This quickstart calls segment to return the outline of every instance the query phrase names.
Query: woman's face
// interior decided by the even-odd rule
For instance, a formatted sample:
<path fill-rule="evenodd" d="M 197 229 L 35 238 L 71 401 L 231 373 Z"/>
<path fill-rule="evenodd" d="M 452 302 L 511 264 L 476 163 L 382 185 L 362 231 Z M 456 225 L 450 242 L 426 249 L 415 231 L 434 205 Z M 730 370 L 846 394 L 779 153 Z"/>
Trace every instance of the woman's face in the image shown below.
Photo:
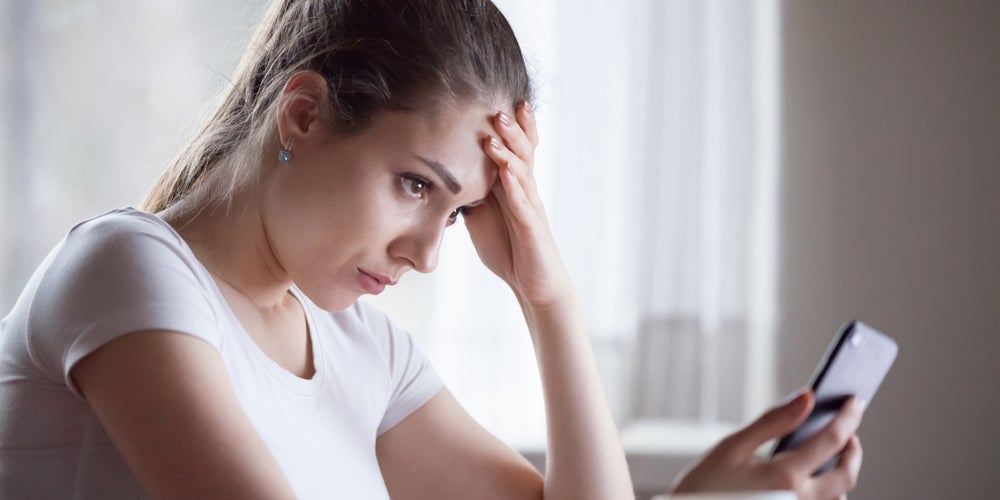
<path fill-rule="evenodd" d="M 362 133 L 349 136 L 324 135 L 322 139 L 293 144 L 291 162 L 265 167 L 262 216 L 269 245 L 282 271 L 319 306 L 327 310 L 343 310 L 364 293 L 377 294 L 412 269 L 425 273 L 435 269 L 442 235 L 461 209 L 476 205 L 486 197 L 496 179 L 496 168 L 481 148 L 485 138 L 495 134 L 491 119 L 495 112 L 482 104 L 428 114 L 412 112 L 386 112 L 376 117 Z"/>

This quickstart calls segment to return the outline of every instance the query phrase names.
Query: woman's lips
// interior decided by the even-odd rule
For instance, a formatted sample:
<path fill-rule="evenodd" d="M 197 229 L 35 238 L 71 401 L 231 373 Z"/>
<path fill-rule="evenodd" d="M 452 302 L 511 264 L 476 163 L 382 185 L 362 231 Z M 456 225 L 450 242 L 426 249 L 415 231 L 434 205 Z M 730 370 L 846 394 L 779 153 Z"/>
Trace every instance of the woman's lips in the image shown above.
<path fill-rule="evenodd" d="M 379 295 L 385 288 L 387 283 L 383 282 L 377 277 L 359 269 L 358 281 L 362 289 L 373 295 Z"/>

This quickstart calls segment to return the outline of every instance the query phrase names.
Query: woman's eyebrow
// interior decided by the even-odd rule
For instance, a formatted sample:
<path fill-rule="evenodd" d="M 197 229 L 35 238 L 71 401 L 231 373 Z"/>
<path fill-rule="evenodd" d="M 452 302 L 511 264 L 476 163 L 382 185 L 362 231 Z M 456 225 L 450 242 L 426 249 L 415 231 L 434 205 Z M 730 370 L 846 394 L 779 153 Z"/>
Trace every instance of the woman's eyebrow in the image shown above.
<path fill-rule="evenodd" d="M 462 189 L 462 187 L 451 174 L 448 169 L 438 162 L 424 158 L 418 155 L 417 158 L 433 170 L 447 188 L 454 194 L 458 194 Z"/>

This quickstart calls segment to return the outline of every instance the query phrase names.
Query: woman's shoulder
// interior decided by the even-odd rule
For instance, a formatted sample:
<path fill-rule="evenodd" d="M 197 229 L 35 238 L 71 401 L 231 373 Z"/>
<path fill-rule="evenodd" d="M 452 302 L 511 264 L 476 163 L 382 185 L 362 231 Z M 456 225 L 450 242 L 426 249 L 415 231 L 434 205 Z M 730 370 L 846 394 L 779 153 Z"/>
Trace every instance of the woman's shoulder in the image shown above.
<path fill-rule="evenodd" d="M 53 272 L 52 266 L 61 270 L 107 272 L 113 275 L 122 275 L 117 271 L 137 272 L 141 275 L 156 268 L 172 268 L 192 277 L 202 274 L 202 266 L 183 238 L 166 222 L 153 214 L 129 207 L 109 211 L 80 222 L 71 228 L 64 238 L 51 253 L 48 272 Z M 203 281 L 199 275 L 197 281 Z"/>
<path fill-rule="evenodd" d="M 99 241 L 126 238 L 132 235 L 147 235 L 163 238 L 165 242 L 180 245 L 184 244 L 183 240 L 170 225 L 154 214 L 130 207 L 124 207 L 109 211 L 82 221 L 72 227 L 66 237 L 67 241 L 94 239 Z"/>
<path fill-rule="evenodd" d="M 178 302 L 183 297 L 191 298 L 196 290 L 203 296 L 210 277 L 182 238 L 163 220 L 150 213 L 127 207 L 106 212 L 76 224 L 53 250 L 38 269 L 35 296 L 36 305 L 57 301 L 53 306 L 56 310 L 75 309 L 77 305 L 101 298 L 109 305 L 142 301 L 164 303 Z"/>

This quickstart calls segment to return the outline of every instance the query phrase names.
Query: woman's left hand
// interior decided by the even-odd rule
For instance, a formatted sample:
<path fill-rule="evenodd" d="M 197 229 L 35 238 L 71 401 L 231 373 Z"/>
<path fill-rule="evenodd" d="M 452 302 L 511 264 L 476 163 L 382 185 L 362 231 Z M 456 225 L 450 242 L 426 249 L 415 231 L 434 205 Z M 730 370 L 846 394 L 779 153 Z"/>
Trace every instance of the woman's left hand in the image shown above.
<path fill-rule="evenodd" d="M 494 125 L 499 137 L 491 137 L 484 141 L 484 150 L 498 167 L 499 180 L 493 187 L 484 204 L 465 216 L 465 222 L 478 254 L 485 265 L 511 286 L 523 306 L 543 307 L 559 300 L 571 285 L 555 245 L 533 174 L 534 152 L 538 142 L 536 120 L 529 104 L 522 102 L 515 110 L 516 121 L 502 112 L 494 116 Z"/>
<path fill-rule="evenodd" d="M 864 403 L 853 397 L 827 425 L 795 449 L 785 451 L 767 461 L 758 459 L 754 451 L 766 442 L 788 434 L 801 425 L 814 408 L 815 398 L 811 391 L 807 391 L 785 404 L 773 408 L 748 426 L 724 439 L 691 468 L 682 474 L 675 486 L 675 493 L 724 491 L 791 490 L 799 499 L 808 500 L 842 499 L 855 487 L 862 462 L 861 442 L 855 434 L 861 422 Z M 839 452 L 843 452 L 834 468 L 814 477 L 812 473 Z"/>

